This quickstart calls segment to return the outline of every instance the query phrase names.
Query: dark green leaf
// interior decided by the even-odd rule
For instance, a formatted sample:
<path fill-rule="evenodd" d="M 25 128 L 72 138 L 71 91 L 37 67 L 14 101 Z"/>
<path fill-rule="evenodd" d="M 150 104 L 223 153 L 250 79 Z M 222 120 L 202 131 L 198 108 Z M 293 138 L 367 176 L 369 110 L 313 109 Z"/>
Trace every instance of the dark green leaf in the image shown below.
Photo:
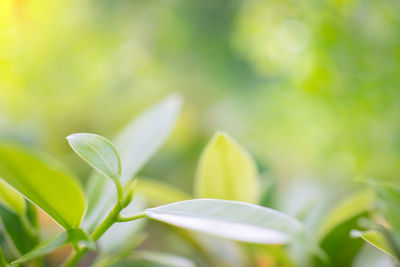
<path fill-rule="evenodd" d="M 5 233 L 14 246 L 21 254 L 25 254 L 38 244 L 38 239 L 34 229 L 27 220 L 27 218 L 19 215 L 0 205 L 0 216 L 3 228 Z"/>
<path fill-rule="evenodd" d="M 82 229 L 72 229 L 55 236 L 43 242 L 36 247 L 32 250 L 15 261 L 11 264 L 19 264 L 45 255 L 54 251 L 59 248 L 68 244 L 80 244 L 85 246 L 91 249 L 95 249 L 96 247 L 95 243 L 92 241 Z"/>

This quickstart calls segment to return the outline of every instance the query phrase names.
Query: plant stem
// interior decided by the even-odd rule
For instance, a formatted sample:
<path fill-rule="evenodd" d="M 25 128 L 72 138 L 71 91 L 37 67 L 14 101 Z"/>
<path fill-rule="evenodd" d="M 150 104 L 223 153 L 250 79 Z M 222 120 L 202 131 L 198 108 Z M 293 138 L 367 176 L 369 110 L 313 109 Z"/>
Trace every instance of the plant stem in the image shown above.
<path fill-rule="evenodd" d="M 117 188 L 118 202 L 119 202 L 123 200 L 123 188 L 119 179 L 117 179 L 116 181 L 115 179 L 116 190 Z"/>
<path fill-rule="evenodd" d="M 121 219 L 120 214 L 121 210 L 125 208 L 130 202 L 132 198 L 132 194 L 130 191 L 123 199 L 120 195 L 117 203 L 112 210 L 104 220 L 94 231 L 91 235 L 91 237 L 96 243 L 100 238 L 114 223 L 119 222 L 130 221 L 142 218 L 145 216 L 144 212 L 131 216 Z M 65 263 L 65 267 L 75 266 L 88 250 L 87 246 L 82 248 L 82 249 L 78 251 L 69 258 Z M 120 188 L 122 189 L 121 184 L 117 185 L 117 189 Z"/>
<path fill-rule="evenodd" d="M 144 218 L 146 216 L 144 212 L 142 212 L 129 216 L 125 217 L 121 216 L 117 217 L 116 222 L 127 222 L 135 220 L 142 218 Z"/>

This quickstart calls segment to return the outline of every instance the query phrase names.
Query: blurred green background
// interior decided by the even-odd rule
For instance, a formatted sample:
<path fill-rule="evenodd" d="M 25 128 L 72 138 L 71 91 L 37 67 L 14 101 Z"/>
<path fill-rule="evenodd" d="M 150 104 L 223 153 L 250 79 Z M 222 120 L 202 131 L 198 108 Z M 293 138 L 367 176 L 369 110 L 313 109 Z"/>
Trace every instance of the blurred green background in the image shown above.
<path fill-rule="evenodd" d="M 153 0 L 145 1 L 123 0 L 0 0 L 0 134 L 3 139 L 15 139 L 49 152 L 65 162 L 84 179 L 91 169 L 73 155 L 64 137 L 75 132 L 93 132 L 111 138 L 129 121 L 143 110 L 173 92 L 181 93 L 185 100 L 182 114 L 173 135 L 162 149 L 141 171 L 142 175 L 169 182 L 190 193 L 198 157 L 204 145 L 216 130 L 226 130 L 254 155 L 262 172 L 283 184 L 289 181 L 307 180 L 325 184 L 334 184 L 337 192 L 353 186 L 353 179 L 359 175 L 391 180 L 398 179 L 400 161 L 400 1 L 345 0 L 305 1 L 271 0 L 267 1 L 182 0 Z"/>

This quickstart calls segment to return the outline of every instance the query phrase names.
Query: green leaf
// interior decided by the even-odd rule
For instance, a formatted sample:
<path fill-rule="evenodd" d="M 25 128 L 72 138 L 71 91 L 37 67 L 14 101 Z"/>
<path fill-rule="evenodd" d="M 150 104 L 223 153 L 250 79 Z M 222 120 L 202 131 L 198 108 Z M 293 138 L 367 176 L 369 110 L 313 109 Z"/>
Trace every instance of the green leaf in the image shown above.
<path fill-rule="evenodd" d="M 355 237 L 360 237 L 367 242 L 388 255 L 394 258 L 395 258 L 394 254 L 390 246 L 382 233 L 379 232 L 374 230 L 371 230 L 362 232 L 358 231 L 352 231 L 352 236 Z"/>
<path fill-rule="evenodd" d="M 259 198 L 259 190 L 260 186 L 258 180 L 256 165 L 250 155 L 233 140 L 228 134 L 219 132 L 212 139 L 205 148 L 202 153 L 199 161 L 195 183 L 195 196 L 201 198 L 213 198 L 224 199 L 256 203 Z"/>
<path fill-rule="evenodd" d="M 68 244 L 81 244 L 89 248 L 95 250 L 96 246 L 93 240 L 91 240 L 88 236 L 83 230 L 78 228 L 79 229 L 74 229 L 63 232 L 43 242 L 37 246 L 32 250 L 15 261 L 11 264 L 19 264 L 45 255 L 54 251 L 59 248 Z"/>
<path fill-rule="evenodd" d="M 135 252 L 130 258 L 129 256 L 129 260 L 138 260 L 145 261 L 167 267 L 194 267 L 196 266 L 192 261 L 187 258 L 167 253 L 160 252 L 154 251 L 135 251 Z"/>
<path fill-rule="evenodd" d="M 22 195 L 16 191 L 6 183 L 4 181 L 0 179 L 0 203 L 1 203 L 9 209 L 13 211 L 22 216 L 24 216 L 26 208 L 25 203 L 25 201 Z"/>
<path fill-rule="evenodd" d="M 304 229 L 300 221 L 292 217 L 278 211 L 256 205 L 241 202 L 224 200 L 210 199 L 196 199 L 194 200 L 188 200 L 159 207 L 148 209 L 145 212 L 146 216 L 152 219 L 156 220 L 187 229 L 244 242 L 267 244 L 282 244 L 294 241 L 302 241 L 304 237 Z"/>
<path fill-rule="evenodd" d="M 190 195 L 173 186 L 161 182 L 153 179 L 139 179 L 135 187 L 135 194 L 145 197 L 150 207 L 158 206 L 189 199 L 193 198 Z"/>
<path fill-rule="evenodd" d="M 369 211 L 372 207 L 372 202 L 373 200 L 371 192 L 368 190 L 364 190 L 351 195 L 340 202 L 332 209 L 324 220 L 322 226 L 321 226 L 317 236 L 317 240 L 322 240 L 326 235 L 338 226 L 347 221 L 365 212 Z"/>
<path fill-rule="evenodd" d="M 171 132 L 177 120 L 182 102 L 180 97 L 174 94 L 142 113 L 124 128 L 114 141 L 115 146 L 119 152 L 121 160 L 121 168 L 122 172 L 121 181 L 124 186 L 128 184 L 134 177 L 137 172 L 159 148 L 164 143 Z M 105 179 L 100 175 L 95 174 L 90 177 L 88 184 L 88 192 L 89 200 L 88 211 L 84 223 L 85 229 L 92 230 L 109 212 L 117 199 L 117 194 L 109 179 Z"/>
<path fill-rule="evenodd" d="M 0 248 L 0 267 L 5 267 L 9 266 L 5 259 L 4 258 L 3 253 L 1 247 Z"/>
<path fill-rule="evenodd" d="M 73 178 L 61 170 L 61 167 L 55 164 L 50 164 L 46 161 L 37 157 L 32 153 L 25 150 L 18 146 L 4 144 L 0 144 L 0 177 L 11 186 L 44 211 L 62 227 L 67 230 L 79 227 L 85 210 L 84 196 L 80 188 Z"/>
<path fill-rule="evenodd" d="M 67 137 L 68 142 L 74 151 L 84 160 L 95 169 L 107 177 L 113 180 L 118 180 L 121 175 L 121 165 L 118 153 L 110 141 L 103 137 L 95 134 L 81 133 L 76 133 L 78 134 L 73 134 Z"/>
<path fill-rule="evenodd" d="M 3 230 L 5 235 L 8 236 L 8 240 L 11 241 L 15 248 L 22 254 L 26 253 L 38 244 L 38 239 L 33 229 L 34 229 L 30 224 L 25 216 L 19 215 L 4 207 L 0 205 L 0 216 Z"/>

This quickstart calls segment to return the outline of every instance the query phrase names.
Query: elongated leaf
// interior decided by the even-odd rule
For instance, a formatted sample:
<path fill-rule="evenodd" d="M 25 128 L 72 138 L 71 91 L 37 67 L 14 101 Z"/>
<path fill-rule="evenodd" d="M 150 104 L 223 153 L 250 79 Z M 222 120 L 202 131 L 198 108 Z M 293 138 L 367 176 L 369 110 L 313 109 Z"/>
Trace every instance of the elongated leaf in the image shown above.
<path fill-rule="evenodd" d="M 367 242 L 383 252 L 392 257 L 395 258 L 394 254 L 392 250 L 384 236 L 384 235 L 377 231 L 371 230 L 362 232 L 358 231 L 353 231 L 352 234 L 353 237 L 360 237 Z"/>
<path fill-rule="evenodd" d="M 91 249 L 95 249 L 95 244 L 87 235 L 83 230 L 78 228 L 64 232 L 49 239 L 43 242 L 36 247 L 31 251 L 21 257 L 11 264 L 19 264 L 45 255 L 54 251 L 59 248 L 68 244 L 74 243 L 78 244 L 79 243 L 86 246 Z"/>
<path fill-rule="evenodd" d="M 151 263 L 156 264 L 167 267 L 195 267 L 195 265 L 192 261 L 187 258 L 181 256 L 155 251 L 137 251 L 128 259 L 131 260 L 143 260 Z"/>
<path fill-rule="evenodd" d="M 241 202 L 212 199 L 196 199 L 194 200 L 188 200 L 155 208 L 148 209 L 144 212 L 149 218 L 184 228 L 239 241 L 264 244 L 283 244 L 291 241 L 303 239 L 303 225 L 296 219 L 280 212 L 267 208 L 256 205 Z"/>
<path fill-rule="evenodd" d="M 0 177 L 11 186 L 33 203 L 43 210 L 61 226 L 66 229 L 71 229 L 79 227 L 85 210 L 84 196 L 80 188 L 73 178 L 61 170 L 60 167 L 54 164 L 50 164 L 19 147 L 12 145 L 0 144 Z"/>
<path fill-rule="evenodd" d="M 98 171 L 107 177 L 113 180 L 119 179 L 121 175 L 121 166 L 119 157 L 118 153 L 110 141 L 103 137 L 95 134 L 81 133 L 76 133 L 78 134 L 73 134 L 67 137 L 67 139 L 70 145 L 75 152 L 90 165 Z"/>
<path fill-rule="evenodd" d="M 6 183 L 2 180 L 0 178 L 0 203 L 3 203 L 4 206 L 22 216 L 25 214 L 26 207 L 25 205 L 25 201 L 22 195 L 16 191 Z"/>
<path fill-rule="evenodd" d="M 19 215 L 0 205 L 0 215 L 2 228 L 4 229 L 4 233 L 12 243 L 19 253 L 24 254 L 29 251 L 38 244 L 38 239 L 33 229 L 29 224 L 26 217 Z"/>
<path fill-rule="evenodd" d="M 135 194 L 141 195 L 141 196 L 145 197 L 150 207 L 158 206 L 181 201 L 193 198 L 188 194 L 171 185 L 163 183 L 159 181 L 151 179 L 138 179 L 135 189 Z"/>
<path fill-rule="evenodd" d="M 253 203 L 257 202 L 259 198 L 259 192 L 260 186 L 258 182 L 257 171 L 256 165 L 250 155 L 235 142 L 230 136 L 225 133 L 217 133 L 207 145 L 201 155 L 198 166 L 195 184 L 195 196 L 201 198 L 214 198 L 241 201 Z"/>
<path fill-rule="evenodd" d="M 161 102 L 142 113 L 138 117 L 125 127 L 113 142 L 120 154 L 122 172 L 121 181 L 124 186 L 133 178 L 136 173 L 149 159 L 165 141 L 170 134 L 175 124 L 179 114 L 181 105 L 181 98 L 177 95 L 172 95 Z M 101 221 L 112 208 L 113 203 L 118 199 L 116 192 L 111 182 L 100 175 L 95 174 L 91 176 L 88 185 L 88 191 L 89 201 L 88 212 L 84 222 L 84 229 L 93 230 L 97 223 Z"/>
<path fill-rule="evenodd" d="M 357 216 L 370 210 L 372 207 L 373 196 L 369 190 L 364 190 L 350 196 L 337 204 L 328 215 L 325 219 L 319 231 L 318 236 L 318 240 L 322 240 L 326 235 L 336 227 L 345 222 Z"/>

